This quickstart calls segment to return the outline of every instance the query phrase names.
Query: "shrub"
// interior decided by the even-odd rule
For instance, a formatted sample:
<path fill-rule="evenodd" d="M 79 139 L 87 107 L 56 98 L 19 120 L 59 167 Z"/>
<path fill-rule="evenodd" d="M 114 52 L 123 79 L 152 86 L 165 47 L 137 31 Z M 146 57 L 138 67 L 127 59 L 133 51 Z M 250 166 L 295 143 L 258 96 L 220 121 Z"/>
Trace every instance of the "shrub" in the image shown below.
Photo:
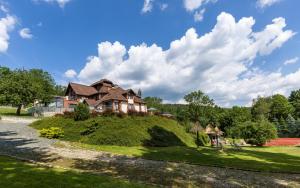
<path fill-rule="evenodd" d="M 93 122 L 86 127 L 87 128 L 79 133 L 82 135 L 89 135 L 95 132 L 99 127 L 99 126 L 98 122 L 93 121 Z"/>
<path fill-rule="evenodd" d="M 242 124 L 243 125 L 238 126 L 240 137 L 244 139 L 247 143 L 253 145 L 262 146 L 268 141 L 277 137 L 277 132 L 275 126 L 271 123 L 267 121 L 253 122 L 248 121 Z"/>
<path fill-rule="evenodd" d="M 62 114 L 58 114 L 58 113 L 53 116 L 58 117 L 64 117 L 64 115 Z"/>
<path fill-rule="evenodd" d="M 74 116 L 74 112 L 66 111 L 64 111 L 63 116 L 65 118 L 72 118 L 73 120 Z"/>
<path fill-rule="evenodd" d="M 121 111 L 122 112 L 120 112 L 116 114 L 117 116 L 117 117 L 121 118 L 125 118 L 127 116 L 126 113 L 125 113 Z"/>
<path fill-rule="evenodd" d="M 81 121 L 89 119 L 90 115 L 90 111 L 88 106 L 86 104 L 80 103 L 75 107 L 74 112 L 74 120 L 77 121 Z"/>
<path fill-rule="evenodd" d="M 42 128 L 44 129 L 40 130 L 40 136 L 45 137 L 51 139 L 55 139 L 62 138 L 64 136 L 64 132 L 61 128 L 57 127 L 49 127 L 51 128 L 46 129 L 48 128 Z"/>
<path fill-rule="evenodd" d="M 158 147 L 177 146 L 184 146 L 185 144 L 177 136 L 177 135 L 172 132 L 165 129 L 159 126 L 155 126 L 153 127 L 148 129 L 148 132 L 150 136 L 150 139 L 144 141 L 143 145 L 145 146 Z"/>
<path fill-rule="evenodd" d="M 137 116 L 138 114 L 138 112 L 134 110 L 128 110 L 127 114 L 130 116 Z"/>
<path fill-rule="evenodd" d="M 94 118 L 98 116 L 102 115 L 102 113 L 96 111 L 92 111 L 90 114 L 90 117 Z"/>
<path fill-rule="evenodd" d="M 145 112 L 139 112 L 135 110 L 128 110 L 127 114 L 130 116 L 146 116 L 149 115 Z"/>
<path fill-rule="evenodd" d="M 101 113 L 101 115 L 107 117 L 113 116 L 116 114 L 110 109 L 106 109 L 105 111 Z"/>

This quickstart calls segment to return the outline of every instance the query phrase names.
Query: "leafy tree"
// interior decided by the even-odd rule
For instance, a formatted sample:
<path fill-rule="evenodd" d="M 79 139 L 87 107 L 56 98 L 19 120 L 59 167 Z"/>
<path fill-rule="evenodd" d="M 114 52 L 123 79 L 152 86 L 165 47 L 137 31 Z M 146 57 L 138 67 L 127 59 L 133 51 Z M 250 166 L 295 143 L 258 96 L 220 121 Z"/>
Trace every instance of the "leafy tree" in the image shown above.
<path fill-rule="evenodd" d="M 66 91 L 67 87 L 65 86 L 60 85 L 56 85 L 54 89 L 55 95 L 60 96 L 65 96 Z"/>
<path fill-rule="evenodd" d="M 290 137 L 296 137 L 297 135 L 298 130 L 298 126 L 295 119 L 290 115 L 289 114 L 286 120 L 286 126 L 289 138 Z"/>
<path fill-rule="evenodd" d="M 290 103 L 291 103 L 295 110 L 294 113 L 295 117 L 299 118 L 300 116 L 300 89 L 297 90 L 293 91 L 292 91 L 288 99 Z"/>
<path fill-rule="evenodd" d="M 75 107 L 74 112 L 74 120 L 77 121 L 81 121 L 89 119 L 90 115 L 90 110 L 88 106 L 89 105 L 87 105 L 83 103 L 80 103 Z"/>
<path fill-rule="evenodd" d="M 162 103 L 162 99 L 157 97 L 147 97 L 143 99 L 147 104 L 148 107 L 159 108 L 160 108 Z"/>
<path fill-rule="evenodd" d="M 214 104 L 213 100 L 209 98 L 209 96 L 204 94 L 202 91 L 198 90 L 190 93 L 184 96 L 185 101 L 188 103 L 188 111 L 190 115 L 191 120 L 195 122 L 199 120 L 202 125 L 203 119 L 200 118 L 205 118 L 205 110 L 207 109 L 211 109 L 208 107 L 212 107 Z"/>
<path fill-rule="evenodd" d="M 282 118 L 286 119 L 289 114 L 293 113 L 294 108 L 293 107 L 289 102 L 285 96 L 278 94 L 274 95 L 273 95 L 271 99 L 272 101 L 270 108 L 270 110 L 271 118 L 275 118 L 279 119 Z"/>
<path fill-rule="evenodd" d="M 270 118 L 271 106 L 271 104 L 272 102 L 270 97 L 259 97 L 253 101 L 253 104 L 251 109 L 251 113 L 254 120 L 255 121 L 257 120 L 268 119 Z"/>
<path fill-rule="evenodd" d="M 220 129 L 228 134 L 231 128 L 237 126 L 242 123 L 248 121 L 250 121 L 252 116 L 251 115 L 250 109 L 246 107 L 241 107 L 235 106 L 230 109 L 228 109 L 221 115 L 220 122 Z"/>
<path fill-rule="evenodd" d="M 254 122 L 248 121 L 236 127 L 237 131 L 235 131 L 236 134 L 240 134 L 238 135 L 245 140 L 248 143 L 253 145 L 262 146 L 268 141 L 277 137 L 277 132 L 275 126 L 271 123 L 267 121 Z"/>
<path fill-rule="evenodd" d="M 54 81 L 49 73 L 39 69 L 24 70 L 18 69 L 12 71 L 7 68 L 0 67 L 0 103 L 5 105 L 10 104 L 17 107 L 16 115 L 20 115 L 21 109 L 23 105 L 27 105 L 34 102 L 35 99 L 43 103 L 47 103 L 50 102 L 51 98 L 54 93 Z"/>

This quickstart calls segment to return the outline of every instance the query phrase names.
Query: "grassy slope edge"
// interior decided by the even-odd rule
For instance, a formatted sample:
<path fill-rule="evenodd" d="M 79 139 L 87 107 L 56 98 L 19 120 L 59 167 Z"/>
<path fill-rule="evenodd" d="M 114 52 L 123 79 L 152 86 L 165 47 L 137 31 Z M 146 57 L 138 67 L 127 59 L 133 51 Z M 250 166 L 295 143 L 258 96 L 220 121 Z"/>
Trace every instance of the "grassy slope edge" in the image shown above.
<path fill-rule="evenodd" d="M 141 117 L 137 116 L 120 118 L 112 116 L 114 117 L 98 117 L 83 121 L 75 121 L 71 119 L 60 117 L 52 117 L 43 119 L 35 122 L 29 125 L 37 129 L 53 127 L 61 127 L 64 131 L 64 136 L 62 140 L 85 143 L 85 144 L 108 145 L 131 146 L 141 146 L 146 144 L 144 143 L 152 142 L 153 139 L 157 139 L 157 135 L 161 136 L 158 140 L 162 142 L 169 142 L 165 144 L 174 146 L 178 145 L 187 146 L 195 146 L 194 140 L 190 134 L 186 133 L 183 127 L 179 125 L 176 121 L 156 116 L 151 116 Z M 86 130 L 89 125 L 95 124 L 98 123 L 96 130 L 92 134 L 86 135 L 80 135 L 82 131 Z"/>

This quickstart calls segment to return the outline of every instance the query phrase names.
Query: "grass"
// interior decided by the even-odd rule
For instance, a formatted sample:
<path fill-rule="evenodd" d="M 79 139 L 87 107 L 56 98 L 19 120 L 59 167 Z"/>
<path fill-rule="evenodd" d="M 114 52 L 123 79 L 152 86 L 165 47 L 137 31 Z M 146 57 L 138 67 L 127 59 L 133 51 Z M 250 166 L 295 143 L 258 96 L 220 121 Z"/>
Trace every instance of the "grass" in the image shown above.
<path fill-rule="evenodd" d="M 74 120 L 61 117 L 44 118 L 44 119 L 34 122 L 31 126 L 38 129 L 54 127 L 61 127 L 64 131 L 64 136 L 62 140 L 73 142 L 73 146 L 78 147 L 103 151 L 155 160 L 171 161 L 176 162 L 183 162 L 193 164 L 241 169 L 248 170 L 253 170 L 267 172 L 281 172 L 300 173 L 300 147 L 243 147 L 241 151 L 230 148 L 226 148 L 222 152 L 213 148 L 207 147 L 202 147 L 196 148 L 193 137 L 185 132 L 184 128 L 175 122 L 177 121 L 155 116 L 148 117 L 127 117 L 123 118 L 113 117 L 100 117 L 94 118 L 84 121 L 79 121 L 75 122 Z M 169 147 L 145 147 L 145 143 L 161 143 L 162 144 L 167 143 Z M 93 131 L 87 135 L 81 135 L 82 131 Z"/>
<path fill-rule="evenodd" d="M 72 146 L 76 147 L 109 152 L 126 155 L 145 158 L 146 159 L 179 162 L 183 162 L 192 164 L 223 167 L 268 172 L 279 172 L 300 173 L 300 147 L 245 147 L 241 150 L 236 150 L 232 148 L 225 148 L 223 152 L 219 151 L 214 148 L 206 147 L 201 147 L 197 148 L 180 146 L 172 147 L 146 147 L 140 146 L 134 147 L 112 146 L 104 146 L 90 145 L 79 143 L 71 143 Z"/>
<path fill-rule="evenodd" d="M 16 116 L 16 112 L 17 108 L 9 107 L 0 107 L 0 116 Z M 31 115 L 27 113 L 23 108 L 21 111 L 20 117 L 21 116 L 31 116 Z"/>
<path fill-rule="evenodd" d="M 137 116 L 120 118 L 115 116 L 109 117 L 102 117 L 102 116 L 83 121 L 75 121 L 72 119 L 60 117 L 51 117 L 42 119 L 31 124 L 31 126 L 39 130 L 44 129 L 42 128 L 58 127 L 62 128 L 64 132 L 64 136 L 62 140 L 85 143 L 87 144 L 104 145 L 134 146 L 150 145 L 151 146 L 155 145 L 173 146 L 180 145 L 195 146 L 194 140 L 192 136 L 185 132 L 184 128 L 175 121 L 166 118 L 155 116 L 149 116 L 143 117 Z M 90 131 L 88 134 L 82 135 L 83 131 Z"/>
<path fill-rule="evenodd" d="M 115 179 L 107 176 L 102 176 L 85 173 L 80 173 L 75 171 L 56 168 L 47 168 L 41 167 L 31 164 L 24 162 L 19 161 L 8 157 L 0 156 L 0 187 L 21 188 L 41 188 L 39 187 L 48 188 L 53 188 L 57 187 L 62 188 L 70 188 L 74 187 L 79 188 L 85 188 L 89 187 L 94 188 L 116 187 L 125 188 L 134 187 L 132 188 L 147 187 L 142 185 L 124 180 L 119 179 Z"/>

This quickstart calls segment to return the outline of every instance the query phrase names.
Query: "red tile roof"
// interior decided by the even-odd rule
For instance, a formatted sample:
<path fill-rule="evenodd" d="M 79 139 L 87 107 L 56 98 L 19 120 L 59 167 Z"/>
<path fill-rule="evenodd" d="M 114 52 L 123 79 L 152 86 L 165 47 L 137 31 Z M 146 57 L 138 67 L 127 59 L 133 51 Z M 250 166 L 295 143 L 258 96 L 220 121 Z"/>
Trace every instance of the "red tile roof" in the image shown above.
<path fill-rule="evenodd" d="M 77 95 L 88 96 L 90 96 L 98 93 L 96 89 L 93 87 L 80 84 L 75 83 L 71 83 L 69 84 L 70 86 Z"/>
<path fill-rule="evenodd" d="M 97 103 L 98 102 L 94 99 L 85 99 L 84 101 L 90 106 L 95 106 Z"/>

